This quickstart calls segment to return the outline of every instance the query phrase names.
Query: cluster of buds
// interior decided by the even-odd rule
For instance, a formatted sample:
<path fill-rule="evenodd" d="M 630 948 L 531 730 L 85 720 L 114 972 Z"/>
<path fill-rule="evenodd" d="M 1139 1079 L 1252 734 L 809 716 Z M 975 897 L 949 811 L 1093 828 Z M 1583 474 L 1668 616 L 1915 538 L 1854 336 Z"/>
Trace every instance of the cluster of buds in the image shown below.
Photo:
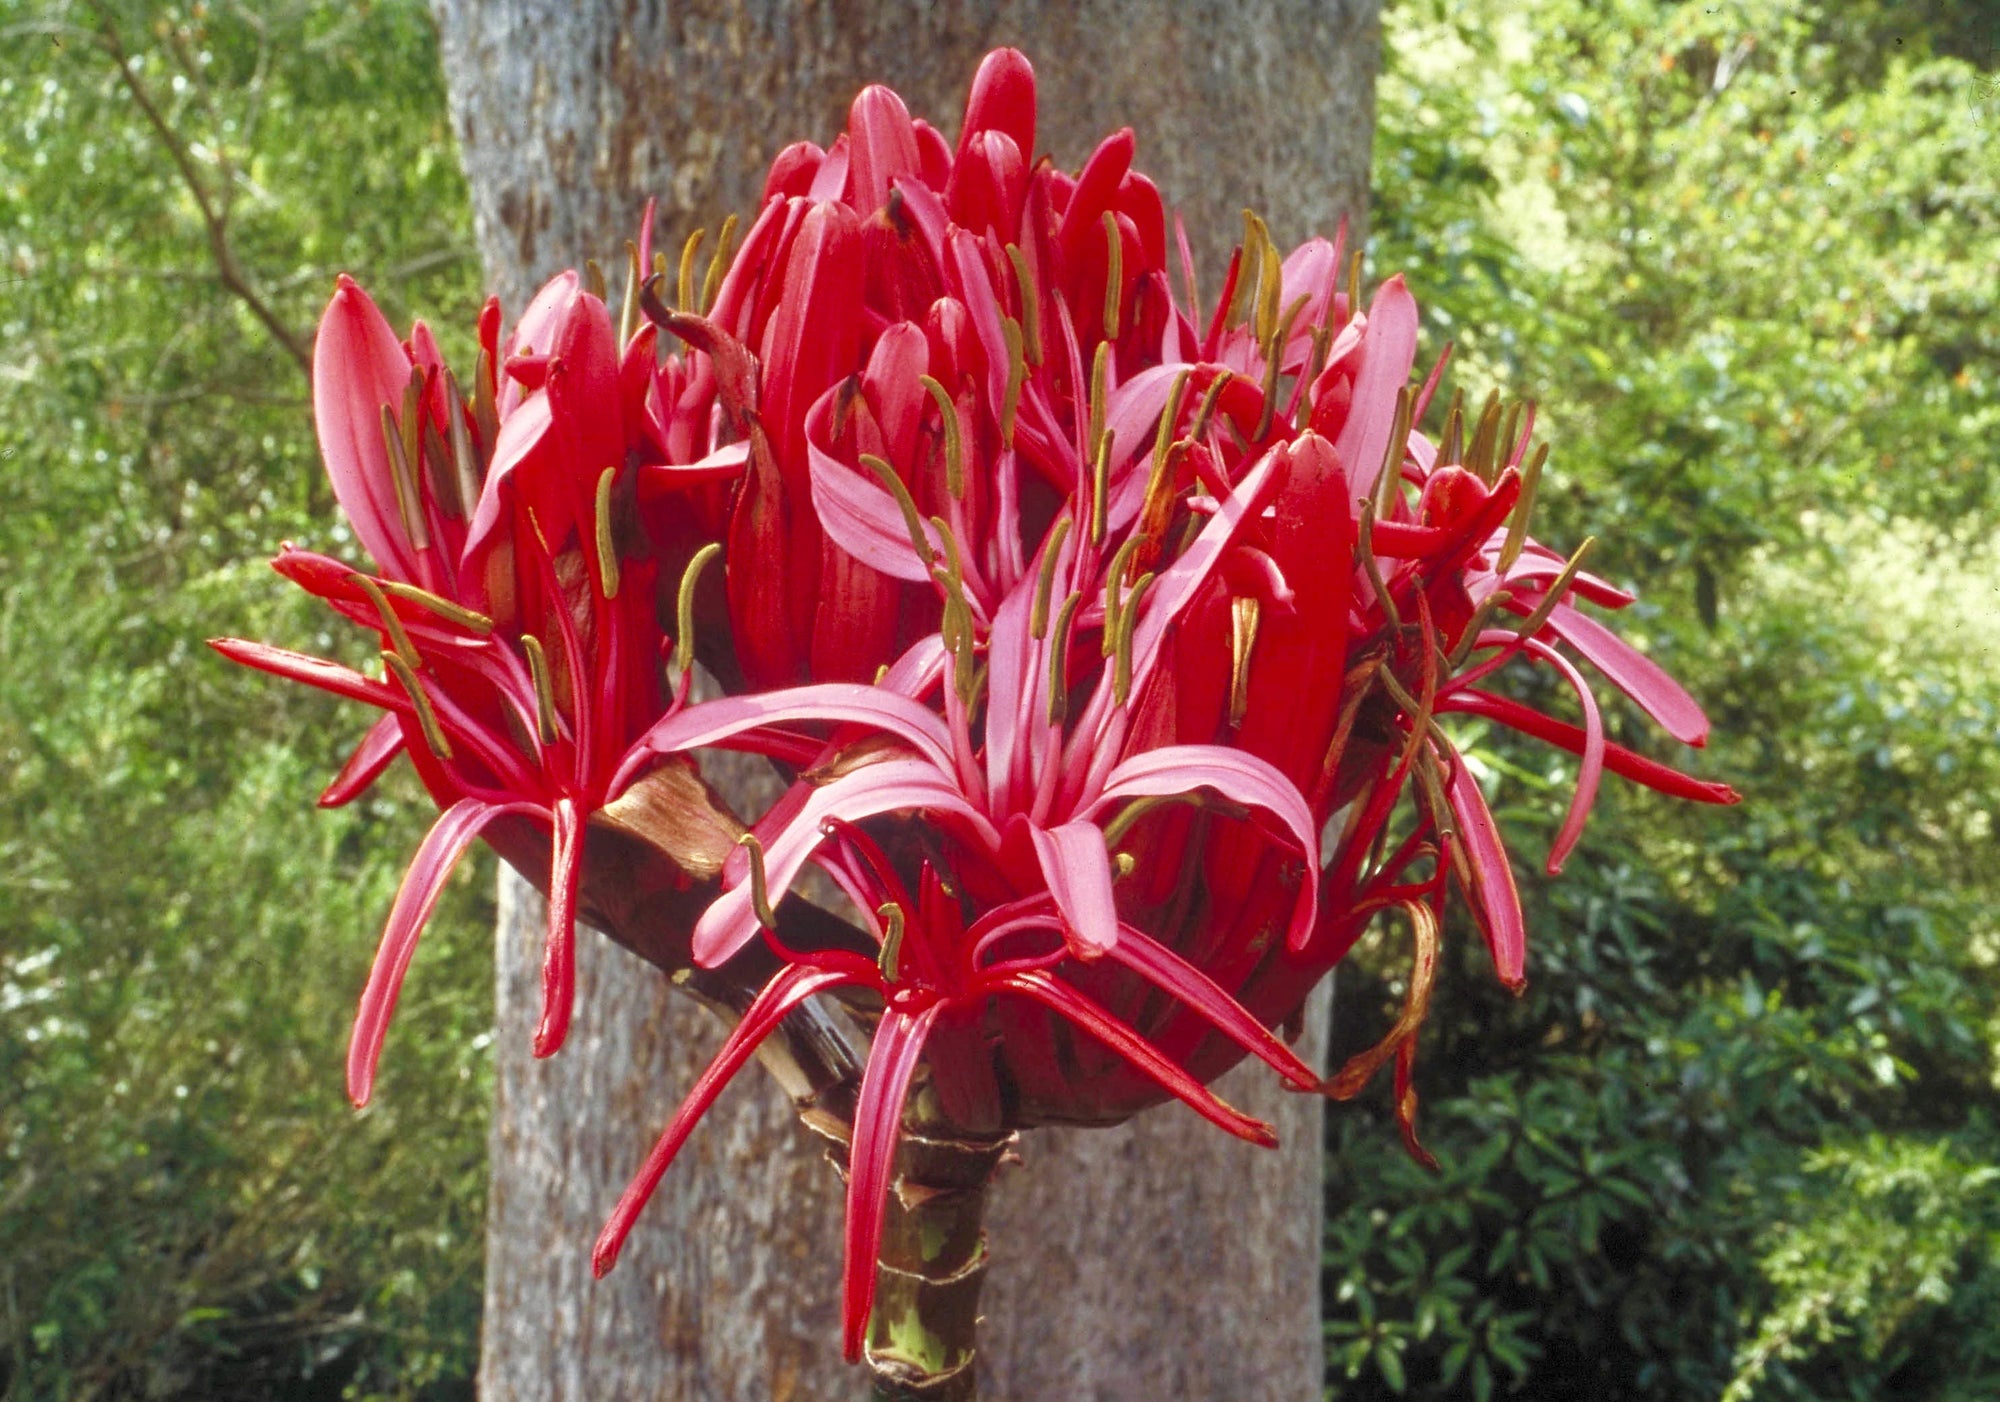
<path fill-rule="evenodd" d="M 702 277 L 698 234 L 674 266 L 641 231 L 616 327 L 596 270 L 551 281 L 506 339 L 489 304 L 470 396 L 443 367 L 423 325 L 400 343 L 363 293 L 344 279 L 319 333 L 314 390 L 321 444 L 340 502 L 377 573 L 287 548 L 277 568 L 382 638 L 382 678 L 254 643 L 218 642 L 227 655 L 386 711 L 321 801 L 345 801 L 406 752 L 443 810 L 396 901 L 356 1027 L 349 1086 L 363 1100 L 411 948 L 454 858 L 489 824 L 530 822 L 553 835 L 541 1055 L 556 1050 L 568 1021 L 576 898 L 606 831 L 642 832 L 672 867 L 692 965 L 758 970 L 735 1027 L 618 1205 L 595 1256 L 606 1270 L 663 1172 L 721 1087 L 796 1008 L 831 997 L 871 1029 L 847 1139 L 846 1347 L 861 1349 L 897 1140 L 918 1084 L 934 1117 L 971 1137 L 1053 1122 L 1112 1123 L 1170 1097 L 1249 1141 L 1273 1134 L 1207 1089 L 1222 1070 L 1253 1055 L 1296 1089 L 1349 1097 L 1393 1059 L 1398 1119 L 1415 1154 L 1413 1066 L 1448 890 L 1461 889 L 1506 987 L 1524 983 L 1523 918 L 1506 850 L 1478 785 L 1439 720 L 1459 712 L 1515 728 L 1579 756 L 1576 795 L 1547 862 L 1552 873 L 1574 846 L 1604 770 L 1700 802 L 1735 796 L 1608 741 L 1581 660 L 1685 744 L 1702 744 L 1707 722 L 1684 690 L 1575 603 L 1622 607 L 1631 597 L 1526 534 L 1540 468 L 1532 405 L 1449 406 L 1435 439 L 1421 432 L 1445 363 L 1412 388 L 1419 318 L 1399 276 L 1360 300 L 1360 259 L 1319 238 L 1282 257 L 1254 216 L 1211 304 L 1199 302 L 1186 238 L 1119 131 L 1071 174 L 1036 156 L 1035 78 L 1019 53 L 997 51 L 978 70 L 955 147 L 880 86 L 863 91 L 833 146 L 785 149 L 739 249 L 726 229 Z M 1280 1037 L 1316 983 L 1384 912 L 1402 914 L 1416 945 L 1406 1007 L 1386 1038 L 1325 1082 Z M 768 811 L 739 819 L 697 779 L 690 756 L 710 747 L 765 755 L 789 783 Z M 1551 718 L 1488 686 L 1515 660 L 1549 666 L 1575 691 L 1582 725 Z M 785 896 L 810 865 L 832 878 L 852 910 L 801 935 Z M 690 699 L 696 657 L 721 681 L 722 697 Z"/>

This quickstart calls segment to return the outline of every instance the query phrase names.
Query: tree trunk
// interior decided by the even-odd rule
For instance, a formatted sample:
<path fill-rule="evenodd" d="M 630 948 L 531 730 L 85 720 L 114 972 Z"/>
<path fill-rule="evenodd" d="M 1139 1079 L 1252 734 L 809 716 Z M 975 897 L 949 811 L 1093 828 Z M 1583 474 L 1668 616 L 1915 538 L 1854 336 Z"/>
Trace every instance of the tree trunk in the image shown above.
<path fill-rule="evenodd" d="M 1140 161 L 1181 211 L 1211 281 L 1248 205 L 1265 214 L 1281 242 L 1361 217 L 1368 176 L 1379 0 L 718 0 L 585 3 L 553 0 L 435 0 L 453 111 L 489 280 L 515 311 L 547 273 L 594 256 L 611 268 L 648 195 L 659 197 L 661 247 L 730 212 L 750 213 L 769 158 L 790 139 L 830 140 L 863 82 L 889 81 L 918 113 L 950 126 L 980 54 L 1001 43 L 1022 46 L 1041 76 L 1042 141 L 1071 166 L 1105 133 L 1127 123 L 1140 132 Z M 611 1278 L 590 1282 L 588 1245 L 652 1138 L 719 1041 L 719 1030 L 692 1000 L 673 998 L 658 972 L 601 938 L 579 938 L 578 1023 L 559 1057 L 536 1064 L 527 1051 L 539 997 L 540 898 L 515 876 L 502 874 L 497 1064 L 482 1392 L 487 1399 L 699 1398 L 722 1402 L 861 1397 L 867 1383 L 837 1356 L 840 1184 L 783 1099 L 750 1083 L 729 1092 L 682 1155 Z M 993 1252 L 980 1349 L 984 1396 L 1012 1399 L 1303 1399 L 1319 1397 L 1320 1106 L 1252 1066 L 1224 1078 L 1223 1095 L 1276 1124 L 1286 1147 L 1263 1154 L 1170 1107 L 1115 1130 L 1042 1130 L 1023 1136 L 1024 1166 L 1004 1169 L 988 1213 Z M 1323 1056 L 1325 1003 L 1308 1016 L 1308 1060 Z"/>

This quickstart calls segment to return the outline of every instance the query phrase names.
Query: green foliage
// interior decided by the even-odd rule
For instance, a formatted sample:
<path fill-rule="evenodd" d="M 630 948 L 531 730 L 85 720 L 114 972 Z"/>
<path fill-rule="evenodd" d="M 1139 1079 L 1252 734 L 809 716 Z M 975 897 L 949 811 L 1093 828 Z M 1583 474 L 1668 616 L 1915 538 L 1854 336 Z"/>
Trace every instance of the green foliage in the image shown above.
<path fill-rule="evenodd" d="M 1600 565 L 1644 595 L 1623 626 L 1688 683 L 1716 722 L 1700 771 L 1743 789 L 1740 810 L 1687 809 L 1608 782 L 1588 839 L 1559 881 L 1528 883 L 1531 990 L 1518 1002 L 1497 993 L 1467 930 L 1445 968 L 1417 1074 L 1437 1178 L 1401 1158 L 1383 1104 L 1332 1119 L 1328 1257 L 1330 1383 L 1340 1398 L 1983 1398 L 2000 1392 L 2000 1255 L 1993 1164 L 2000 1163 L 1995 820 L 2000 771 L 1992 440 L 2000 419 L 1995 49 L 1975 6 L 1537 1 L 1394 9 L 1376 155 L 1375 265 L 1408 268 L 1438 338 L 1459 337 L 1458 380 L 1540 395 L 1553 448 L 1539 534 L 1555 543 L 1601 535 Z M 1484 746 L 1490 790 L 1526 867 L 1567 800 L 1573 761 L 1468 729 Z M 1340 991 L 1342 1042 L 1364 1044 L 1408 961 L 1394 943 L 1364 945 Z M 1622 738 L 1672 761 L 1637 716 Z"/>
<path fill-rule="evenodd" d="M 36 6 L 5 0 L 0 23 L 10 58 L 0 75 L 0 480 L 0 1103 L 0 1396 L 434 1396 L 469 1386 L 479 1304 L 491 914 L 477 875 L 456 884 L 408 991 L 380 1105 L 357 1119 L 340 1093 L 346 1024 L 394 886 L 430 804 L 407 782 L 336 815 L 309 804 L 363 724 L 322 700 L 226 667 L 201 642 L 218 631 L 333 646 L 332 630 L 261 564 L 283 536 L 335 547 L 297 359 L 337 268 L 365 274 L 388 301 L 469 320 L 478 278 L 428 19 L 419 3 L 228 8 Z M 217 230 L 239 286 L 222 277 Z"/>

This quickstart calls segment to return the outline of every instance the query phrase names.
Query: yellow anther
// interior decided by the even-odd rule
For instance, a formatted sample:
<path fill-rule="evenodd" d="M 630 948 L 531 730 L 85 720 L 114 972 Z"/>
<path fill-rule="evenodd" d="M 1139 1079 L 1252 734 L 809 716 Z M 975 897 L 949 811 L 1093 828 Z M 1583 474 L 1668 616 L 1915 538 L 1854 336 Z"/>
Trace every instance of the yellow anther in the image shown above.
<path fill-rule="evenodd" d="M 1100 342 L 1094 357 L 1090 377 L 1087 428 L 1085 443 L 1086 460 L 1094 459 L 1098 451 L 1100 438 L 1104 431 L 1108 407 L 1107 400 L 1108 362 L 1111 348 L 1109 342 Z"/>
<path fill-rule="evenodd" d="M 1102 656 L 1109 657 L 1113 654 L 1120 610 L 1123 578 L 1139 548 L 1145 543 L 1144 537 L 1134 534 L 1122 544 L 1114 556 L 1105 578 L 1104 625 L 1102 635 Z"/>
<path fill-rule="evenodd" d="M 685 241 L 679 260 L 676 305 L 681 311 L 693 311 L 695 294 L 694 275 L 698 251 L 706 236 L 706 227 L 697 227 Z"/>
<path fill-rule="evenodd" d="M 1249 669 L 1259 627 L 1261 608 L 1259 600 L 1253 596 L 1239 596 L 1232 599 L 1231 680 L 1229 707 L 1229 724 L 1232 729 L 1240 728 L 1247 710 Z"/>
<path fill-rule="evenodd" d="M 616 599 L 620 578 L 611 514 L 611 493 L 619 470 L 614 466 L 604 469 L 597 482 L 595 497 L 595 542 L 603 594 L 607 600 Z"/>
<path fill-rule="evenodd" d="M 1062 546 L 1072 525 L 1071 518 L 1066 516 L 1057 520 L 1051 530 L 1039 570 L 1035 592 L 1032 603 L 1030 625 L 1031 636 L 1038 641 L 1045 638 L 1052 593 L 1053 580 Z"/>
<path fill-rule="evenodd" d="M 1387 587 L 1372 548 L 1372 531 L 1375 520 L 1374 503 L 1363 503 L 1357 527 L 1356 549 L 1364 567 L 1364 572 L 1391 628 L 1401 629 L 1400 614 Z"/>
<path fill-rule="evenodd" d="M 449 424 L 448 447 L 453 474 L 461 500 L 468 516 L 476 510 L 481 491 L 481 471 L 470 439 L 463 402 L 455 380 L 447 369 L 444 373 L 444 386 Z"/>
<path fill-rule="evenodd" d="M 906 486 L 890 464 L 879 457 L 866 453 L 859 455 L 859 461 L 879 478 L 884 486 L 895 498 L 903 517 L 913 548 L 920 562 L 928 569 L 934 565 L 936 555 L 925 536 L 919 514 Z"/>
<path fill-rule="evenodd" d="M 429 698 L 424 691 L 414 670 L 403 658 L 392 652 L 383 653 L 384 664 L 396 678 L 410 699 L 427 746 L 435 757 L 444 761 L 452 760 L 452 752 Z"/>
<path fill-rule="evenodd" d="M 600 265 L 593 259 L 586 258 L 585 262 L 584 275 L 584 290 L 602 301 L 606 299 L 607 285 Z"/>
<path fill-rule="evenodd" d="M 1120 610 L 1118 632 L 1114 645 L 1113 700 L 1121 706 L 1127 702 L 1131 688 L 1133 667 L 1132 648 L 1137 616 L 1142 599 L 1157 577 L 1149 571 L 1138 578 Z"/>
<path fill-rule="evenodd" d="M 961 497 L 965 491 L 962 430 L 955 402 L 940 382 L 927 374 L 919 379 L 938 407 L 943 424 L 946 461 L 946 479 L 948 491 L 955 497 Z M 1003 426 L 1003 437 L 1007 432 Z"/>
<path fill-rule="evenodd" d="M 1081 593 L 1072 592 L 1065 600 L 1058 615 L 1051 639 L 1048 676 L 1047 723 L 1052 726 L 1061 726 L 1067 720 L 1067 654 L 1071 630 L 1076 612 L 1082 601 Z"/>
<path fill-rule="evenodd" d="M 1508 528 L 1498 560 L 1498 569 L 1503 575 L 1517 561 L 1524 546 L 1539 482 L 1550 448 L 1545 442 L 1536 445 L 1522 470 L 1520 495 L 1509 521 Z"/>
<path fill-rule="evenodd" d="M 536 721 L 538 738 L 543 745 L 553 745 L 559 737 L 556 706 L 551 675 L 545 652 L 538 638 L 532 634 L 524 633 L 522 639 L 537 703 Z"/>
<path fill-rule="evenodd" d="M 1383 459 L 1378 470 L 1374 503 L 1377 517 L 1388 516 L 1398 497 L 1402 484 L 1402 463 L 1407 451 L 1413 411 L 1414 399 L 1406 385 L 1398 389 L 1392 420 L 1391 432 L 1385 445 Z"/>
<path fill-rule="evenodd" d="M 1115 213 L 1106 209 L 1101 219 L 1107 242 L 1107 278 L 1103 311 L 1104 332 L 1107 340 L 1115 340 L 1120 333 L 1122 314 L 1123 253 L 1122 241 Z"/>
<path fill-rule="evenodd" d="M 395 654 L 412 667 L 421 666 L 421 658 L 412 644 L 400 618 L 389 603 L 380 584 L 374 578 L 358 573 L 349 575 L 350 581 L 362 589 L 378 612 Z"/>
<path fill-rule="evenodd" d="M 1585 558 L 1595 544 L 1595 537 L 1587 537 L 1569 559 L 1555 581 L 1551 583 L 1543 600 L 1532 613 L 1518 625 L 1517 632 L 1523 638 L 1533 637 L 1544 624 L 1568 591 Z"/>
<path fill-rule="evenodd" d="M 1110 465 L 1115 447 L 1115 432 L 1107 429 L 1100 438 L 1093 470 L 1090 535 L 1093 546 L 1101 547 L 1105 540 L 1108 527 Z"/>
<path fill-rule="evenodd" d="M 876 913 L 884 928 L 878 958 L 878 966 L 884 981 L 892 984 L 897 981 L 900 957 L 900 948 L 905 932 L 905 919 L 901 906 L 892 901 L 879 906 Z"/>
<path fill-rule="evenodd" d="M 400 519 L 410 543 L 417 549 L 429 548 L 429 538 L 410 458 L 393 409 L 385 404 L 381 410 L 381 426 Z"/>
<path fill-rule="evenodd" d="M 754 834 L 746 832 L 738 840 L 738 845 L 748 849 L 752 908 L 758 921 L 764 928 L 775 931 L 778 925 L 770 902 L 763 844 Z"/>
<path fill-rule="evenodd" d="M 357 579 L 380 589 L 384 594 L 410 602 L 452 623 L 482 635 L 490 633 L 495 625 L 491 618 L 416 586 L 389 580 L 372 580 L 365 576 L 356 575 Z"/>
<path fill-rule="evenodd" d="M 1022 308 L 1021 326 L 1023 332 L 1025 357 L 1028 364 L 1037 368 L 1043 363 L 1044 349 L 1040 325 L 1039 292 L 1025 253 L 1018 245 L 1008 244 L 1005 249 L 1015 272 Z"/>
<path fill-rule="evenodd" d="M 695 595 L 700 577 L 705 567 L 722 553 L 723 547 L 720 542 L 711 542 L 696 552 L 684 570 L 678 591 L 675 641 L 672 662 L 677 678 L 685 680 L 695 661 L 694 637 L 695 628 L 694 619 Z"/>
<path fill-rule="evenodd" d="M 629 342 L 638 325 L 639 317 L 639 292 L 644 279 L 640 265 L 639 252 L 636 243 L 628 239 L 625 244 L 627 255 L 627 280 L 622 299 L 618 332 L 618 344 L 621 349 Z"/>
<path fill-rule="evenodd" d="M 710 311 L 727 268 L 727 261 L 732 251 L 732 245 L 739 218 L 733 212 L 725 219 L 703 283 L 700 312 L 705 316 Z"/>
<path fill-rule="evenodd" d="M 1013 318 L 1003 316 L 1001 320 L 1002 333 L 1008 349 L 1009 366 L 1000 419 L 1002 444 L 1010 449 L 1013 445 L 1020 397 L 1026 378 L 1026 361 L 1021 327 Z"/>

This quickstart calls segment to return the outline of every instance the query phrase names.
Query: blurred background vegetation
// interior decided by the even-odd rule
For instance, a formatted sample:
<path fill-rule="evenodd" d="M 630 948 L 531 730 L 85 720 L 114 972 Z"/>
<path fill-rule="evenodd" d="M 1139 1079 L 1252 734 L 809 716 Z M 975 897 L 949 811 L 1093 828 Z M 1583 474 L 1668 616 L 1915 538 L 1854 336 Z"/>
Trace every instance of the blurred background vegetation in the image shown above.
<path fill-rule="evenodd" d="M 2000 1395 L 2000 863 L 1992 828 L 2000 791 L 2000 470 L 2000 9 L 1989 3 L 1772 0 L 1404 0 L 1390 5 L 1377 141 L 1372 275 L 1405 268 L 1467 391 L 1535 394 L 1554 447 L 1540 536 L 1604 538 L 1597 567 L 1643 593 L 1626 624 L 1710 706 L 1716 737 L 1699 767 L 1745 791 L 1740 810 L 1685 810 L 1609 782 L 1585 847 L 1559 882 L 1527 881 L 1533 928 L 1530 995 L 1504 998 L 1461 937 L 1422 1046 L 1423 1129 L 1445 1168 L 1429 1177 L 1403 1159 L 1381 1100 L 1331 1115 L 1327 1267 L 1329 1392 L 1342 1398 L 1981 1399 Z M 19 1398 L 469 1397 L 477 1347 L 488 1076 L 490 869 L 467 868 L 425 942 L 374 1108 L 348 1111 L 338 1073 L 353 998 L 425 803 L 407 783 L 336 814 L 308 804 L 360 727 L 321 698 L 229 671 L 200 645 L 213 632 L 345 646 L 263 563 L 280 538 L 350 549 L 328 515 L 298 358 L 336 270 L 359 275 L 399 323 L 420 312 L 460 349 L 480 291 L 430 25 L 421 3 L 71 6 L 0 0 L 0 905 L 0 1397 Z M 1528 877 L 1574 774 L 1544 751 L 1469 730 Z M 1337 1039 L 1362 1044 L 1400 994 L 1401 950 L 1365 944 L 1339 983 Z"/>

